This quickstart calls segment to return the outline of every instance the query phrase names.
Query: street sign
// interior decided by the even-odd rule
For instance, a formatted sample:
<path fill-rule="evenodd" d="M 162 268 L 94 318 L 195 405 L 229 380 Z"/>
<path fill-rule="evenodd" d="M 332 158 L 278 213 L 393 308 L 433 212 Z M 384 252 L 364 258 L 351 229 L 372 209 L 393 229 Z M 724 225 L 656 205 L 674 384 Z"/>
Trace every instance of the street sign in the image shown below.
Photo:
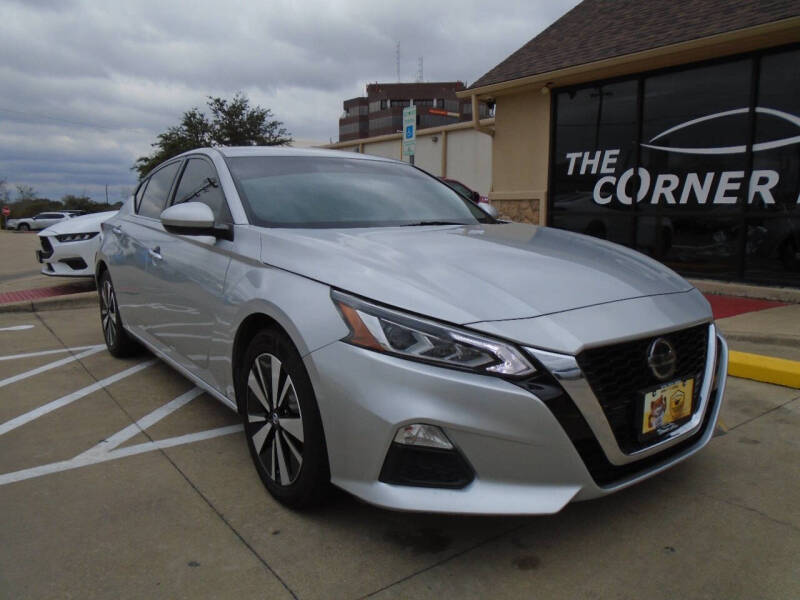
<path fill-rule="evenodd" d="M 403 109 L 403 126 L 402 149 L 403 156 L 413 157 L 415 153 L 416 139 L 416 117 L 417 113 L 416 106 L 411 106 Z"/>
<path fill-rule="evenodd" d="M 5 205 L 2 209 L 2 215 L 8 217 L 10 214 L 10 208 L 6 206 Z"/>

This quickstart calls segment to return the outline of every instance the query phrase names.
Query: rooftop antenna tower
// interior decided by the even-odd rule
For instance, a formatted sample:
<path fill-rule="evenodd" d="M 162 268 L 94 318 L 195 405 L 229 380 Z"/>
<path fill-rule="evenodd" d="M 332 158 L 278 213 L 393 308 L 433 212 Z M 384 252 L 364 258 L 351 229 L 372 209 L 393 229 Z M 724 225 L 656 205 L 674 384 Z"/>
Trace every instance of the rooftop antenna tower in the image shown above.
<path fill-rule="evenodd" d="M 401 80 L 400 75 L 400 42 L 398 41 L 396 45 L 396 69 L 397 81 L 399 84 Z"/>
<path fill-rule="evenodd" d="M 422 83 L 424 79 L 423 78 L 423 57 L 419 57 L 418 60 L 418 64 L 417 81 L 418 83 Z"/>

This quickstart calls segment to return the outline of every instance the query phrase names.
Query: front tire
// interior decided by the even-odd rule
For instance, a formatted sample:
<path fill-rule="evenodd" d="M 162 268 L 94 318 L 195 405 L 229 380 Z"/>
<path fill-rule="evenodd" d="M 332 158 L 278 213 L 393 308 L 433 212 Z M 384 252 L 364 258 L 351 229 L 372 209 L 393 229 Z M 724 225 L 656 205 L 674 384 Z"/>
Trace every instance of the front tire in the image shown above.
<path fill-rule="evenodd" d="M 251 458 L 262 482 L 273 497 L 290 508 L 301 509 L 322 503 L 327 497 L 330 485 L 330 474 L 326 447 L 321 419 L 311 382 L 297 350 L 285 334 L 271 329 L 266 329 L 255 336 L 248 348 L 243 362 L 237 372 L 237 396 Z"/>
<path fill-rule="evenodd" d="M 26 223 L 22 223 L 16 228 L 20 231 L 26 231 L 24 232 L 30 231 L 30 226 Z"/>
<path fill-rule="evenodd" d="M 139 345 L 131 338 L 123 328 L 113 284 L 108 271 L 104 271 L 100 278 L 98 289 L 102 329 L 107 348 L 112 355 L 119 358 L 127 357 L 136 354 L 140 349 Z"/>

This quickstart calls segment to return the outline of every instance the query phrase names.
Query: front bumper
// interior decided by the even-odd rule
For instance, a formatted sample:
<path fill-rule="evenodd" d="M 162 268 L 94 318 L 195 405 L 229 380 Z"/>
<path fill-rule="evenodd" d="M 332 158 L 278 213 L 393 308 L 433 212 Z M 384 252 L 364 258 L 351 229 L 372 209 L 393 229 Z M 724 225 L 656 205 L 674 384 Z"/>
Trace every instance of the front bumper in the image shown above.
<path fill-rule="evenodd" d="M 702 391 L 702 403 L 693 422 L 642 456 L 620 458 L 608 445 L 602 446 L 607 459 L 620 473 L 612 482 L 597 483 L 577 447 L 544 399 L 518 385 L 502 379 L 446 369 L 387 356 L 338 342 L 313 352 L 304 359 L 315 390 L 324 425 L 333 483 L 369 503 L 393 509 L 468 514 L 545 514 L 557 512 L 573 499 L 586 499 L 606 495 L 658 473 L 698 451 L 711 439 L 721 406 L 727 369 L 727 347 L 710 325 L 714 350 L 707 360 L 707 378 Z M 440 426 L 474 471 L 475 479 L 462 489 L 393 485 L 379 481 L 381 469 L 398 427 L 411 423 L 425 423 Z M 576 395 L 581 373 L 559 371 L 552 359 L 548 365 L 564 388 L 571 388 L 570 395 Z M 596 439 L 607 442 L 598 428 Z M 582 410 L 589 400 L 584 396 L 580 401 Z"/>
<path fill-rule="evenodd" d="M 37 261 L 42 264 L 41 273 L 50 276 L 79 277 L 94 277 L 93 260 L 100 243 L 100 235 L 88 240 L 60 243 L 54 235 L 48 236 L 40 236 L 40 242 L 43 248 L 35 251 Z"/>

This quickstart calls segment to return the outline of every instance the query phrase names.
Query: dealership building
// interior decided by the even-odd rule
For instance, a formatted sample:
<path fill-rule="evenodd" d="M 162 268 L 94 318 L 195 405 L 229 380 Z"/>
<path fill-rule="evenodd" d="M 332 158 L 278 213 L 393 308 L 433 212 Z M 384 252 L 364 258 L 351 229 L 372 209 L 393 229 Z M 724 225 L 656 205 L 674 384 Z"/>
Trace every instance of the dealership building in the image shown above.
<path fill-rule="evenodd" d="M 597 236 L 641 250 L 690 277 L 800 287 L 800 0 L 585 0 L 458 95 L 477 106 L 482 102 L 496 103 L 492 142 L 490 199 L 504 215 Z M 474 129 L 487 132 L 476 111 Z"/>

